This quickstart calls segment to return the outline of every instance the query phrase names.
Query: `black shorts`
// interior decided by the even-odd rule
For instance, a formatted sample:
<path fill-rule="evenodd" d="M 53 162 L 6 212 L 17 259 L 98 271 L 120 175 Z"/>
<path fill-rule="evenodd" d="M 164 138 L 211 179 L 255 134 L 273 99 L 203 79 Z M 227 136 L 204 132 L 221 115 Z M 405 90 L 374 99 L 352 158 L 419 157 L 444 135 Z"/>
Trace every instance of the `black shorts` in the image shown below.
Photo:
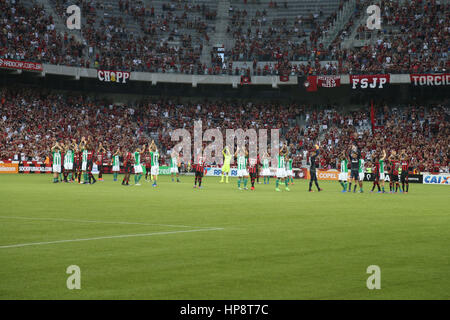
<path fill-rule="evenodd" d="M 378 182 L 380 179 L 380 173 L 378 172 L 374 172 L 373 177 L 374 175 L 374 181 Z"/>
<path fill-rule="evenodd" d="M 400 179 L 402 183 L 408 182 L 408 172 L 402 172 L 400 176 Z"/>
<path fill-rule="evenodd" d="M 87 171 L 91 172 L 93 167 L 93 162 L 92 160 L 88 160 L 87 165 Z"/>
<path fill-rule="evenodd" d="M 391 173 L 390 175 L 389 173 L 390 181 L 393 182 L 399 182 L 399 176 L 400 175 L 396 174 Z"/>
<path fill-rule="evenodd" d="M 131 172 L 131 166 L 132 168 L 131 164 L 126 164 L 125 168 L 124 166 L 125 174 L 130 174 Z"/>
<path fill-rule="evenodd" d="M 204 172 L 202 171 L 195 171 L 195 177 L 203 177 Z"/>
<path fill-rule="evenodd" d="M 311 180 L 317 180 L 316 170 L 312 170 L 314 171 L 310 171 Z"/>
<path fill-rule="evenodd" d="M 360 180 L 359 179 L 359 171 L 357 170 L 351 170 L 350 179 Z"/>

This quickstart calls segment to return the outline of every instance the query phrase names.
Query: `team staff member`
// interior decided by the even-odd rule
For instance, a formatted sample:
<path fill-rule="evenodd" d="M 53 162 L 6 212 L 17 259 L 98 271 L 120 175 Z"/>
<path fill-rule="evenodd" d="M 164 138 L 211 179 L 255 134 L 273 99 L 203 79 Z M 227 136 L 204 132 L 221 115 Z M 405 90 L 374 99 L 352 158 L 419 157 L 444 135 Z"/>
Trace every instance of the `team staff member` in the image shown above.
<path fill-rule="evenodd" d="M 319 154 L 319 146 L 317 145 L 315 145 L 315 150 L 314 150 L 312 155 L 310 158 L 310 175 L 311 177 L 309 185 L 309 192 L 313 192 L 312 187 L 313 182 L 314 182 L 319 192 L 323 190 L 319 187 L 319 186 L 317 178 L 316 169 L 316 159 Z"/>

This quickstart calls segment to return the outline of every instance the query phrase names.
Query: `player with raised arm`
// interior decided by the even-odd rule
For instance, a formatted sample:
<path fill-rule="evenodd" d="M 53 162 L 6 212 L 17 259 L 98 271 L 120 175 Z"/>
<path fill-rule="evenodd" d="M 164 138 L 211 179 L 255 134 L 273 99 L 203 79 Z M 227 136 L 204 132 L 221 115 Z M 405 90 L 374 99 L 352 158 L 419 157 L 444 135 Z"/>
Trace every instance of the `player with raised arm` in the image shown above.
<path fill-rule="evenodd" d="M 52 157 L 53 181 L 53 183 L 58 183 L 59 181 L 58 175 L 61 174 L 61 152 L 62 148 L 57 141 L 51 149 Z"/>
<path fill-rule="evenodd" d="M 93 166 L 94 152 L 95 148 L 91 137 L 88 137 L 88 140 L 86 145 L 87 151 L 87 166 L 88 180 L 89 180 L 88 184 L 95 184 L 96 182 L 96 180 L 92 173 Z"/>
<path fill-rule="evenodd" d="M 135 149 L 134 156 L 134 171 L 135 175 L 134 178 L 135 182 L 135 186 L 141 186 L 140 182 L 139 184 L 141 178 L 142 178 L 143 173 L 143 169 L 141 163 L 141 153 L 143 153 L 145 149 L 145 145 L 143 145 L 141 149 L 137 148 Z"/>
<path fill-rule="evenodd" d="M 249 175 L 247 169 L 248 153 L 244 146 L 241 150 L 238 146 L 237 149 L 235 153 L 236 159 L 237 157 L 238 185 L 238 189 L 242 191 L 241 184 L 241 183 L 243 179 L 244 186 L 244 190 L 248 190 L 247 186 L 248 180 Z"/>
<path fill-rule="evenodd" d="M 398 190 L 399 186 L 398 169 L 399 163 L 397 159 L 396 151 L 392 150 L 391 154 L 389 157 L 389 162 L 390 168 L 389 172 L 390 184 L 390 193 L 396 193 Z"/>
<path fill-rule="evenodd" d="M 149 148 L 146 148 L 143 155 L 145 166 L 142 167 L 145 168 L 145 180 L 146 182 L 150 182 L 151 180 L 151 156 L 149 150 Z M 150 180 L 149 178 L 150 176 Z"/>
<path fill-rule="evenodd" d="M 279 152 L 279 154 L 277 158 L 277 168 L 276 177 L 277 177 L 275 190 L 280 193 L 279 185 L 280 181 L 285 183 L 285 189 L 286 191 L 290 191 L 289 187 L 288 186 L 288 181 L 286 178 L 286 170 L 285 163 L 288 152 L 287 146 L 283 144 L 283 146 Z"/>
<path fill-rule="evenodd" d="M 385 179 L 385 174 L 384 169 L 385 171 L 385 166 L 384 162 L 386 157 L 386 152 L 383 148 L 383 153 L 375 163 L 374 168 L 374 172 L 375 178 L 372 190 L 372 193 L 376 185 L 378 186 L 378 192 L 381 193 L 385 193 L 385 185 L 384 187 Z M 381 191 L 380 188 L 380 181 L 381 183 Z"/>
<path fill-rule="evenodd" d="M 151 158 L 151 175 L 153 182 L 152 186 L 155 187 L 157 186 L 157 180 L 159 172 L 159 154 L 158 149 L 153 139 L 150 146 L 149 145 L 149 150 Z"/>
<path fill-rule="evenodd" d="M 64 159 L 64 182 L 68 182 L 67 178 L 69 175 L 69 180 L 72 181 L 73 177 L 72 175 L 74 167 L 74 145 L 69 142 L 67 142 L 65 146 Z"/>
<path fill-rule="evenodd" d="M 312 187 L 313 182 L 314 182 L 318 190 L 318 192 L 322 191 L 322 190 L 319 186 L 317 178 L 316 169 L 316 159 L 320 152 L 319 151 L 319 147 L 316 143 L 315 148 L 315 149 L 310 157 L 310 175 L 309 192 L 313 192 Z"/>
<path fill-rule="evenodd" d="M 359 160 L 361 156 L 360 152 L 354 144 L 352 147 L 352 149 L 350 152 L 350 178 L 349 183 L 348 192 L 351 192 L 351 186 L 353 181 L 354 185 L 354 189 L 353 192 L 355 193 L 356 192 L 357 182 L 359 180 L 359 176 L 360 162 Z"/>
<path fill-rule="evenodd" d="M 103 167 L 103 163 L 106 152 L 106 149 L 104 148 L 102 143 L 100 142 L 99 146 L 97 150 L 97 159 L 98 175 L 98 179 L 99 181 L 103 181 L 103 171 L 104 171 Z"/>
<path fill-rule="evenodd" d="M 124 147 L 123 158 L 124 173 L 125 173 L 122 183 L 122 185 L 130 186 L 129 185 L 129 179 L 131 174 L 131 170 L 132 162 L 131 164 L 132 159 L 132 155 L 131 152 L 125 150 L 125 148 Z"/>
<path fill-rule="evenodd" d="M 204 175 L 205 171 L 205 160 L 203 156 L 203 147 L 200 155 L 198 156 L 197 161 L 194 161 L 194 165 L 193 168 L 195 172 L 195 175 L 194 188 L 197 188 L 197 182 L 198 184 L 198 188 L 203 188 L 202 185 L 202 179 Z"/>
<path fill-rule="evenodd" d="M 221 170 L 221 178 L 220 183 L 223 183 L 224 181 L 224 175 L 225 177 L 226 183 L 229 183 L 230 168 L 232 155 L 230 151 L 229 150 L 228 146 L 224 146 L 226 147 L 222 150 L 222 152 L 224 159 L 223 164 Z"/>
<path fill-rule="evenodd" d="M 113 181 L 117 181 L 118 175 L 120 171 L 120 148 L 118 148 L 112 157 L 112 164 L 111 162 L 112 167 L 113 177 Z"/>
<path fill-rule="evenodd" d="M 270 167 L 270 156 L 268 152 L 266 151 L 262 158 L 262 175 L 264 178 L 264 184 L 269 184 L 270 176 L 271 176 Z M 267 183 L 266 181 L 267 178 Z"/>
<path fill-rule="evenodd" d="M 401 190 L 402 192 L 402 188 L 404 193 L 408 193 L 409 191 L 409 175 L 410 163 L 408 159 L 408 156 L 405 149 L 402 149 L 402 151 L 400 155 L 400 170 L 401 168 L 400 176 L 400 180 L 402 184 L 400 191 Z"/>
<path fill-rule="evenodd" d="M 174 148 L 171 153 L 170 168 L 170 170 L 172 182 L 174 182 L 174 176 L 175 174 L 177 184 L 179 181 L 180 183 L 179 176 L 179 170 L 178 168 L 180 163 L 180 159 L 179 154 L 176 153 Z"/>
<path fill-rule="evenodd" d="M 293 179 L 293 167 L 292 169 L 293 160 L 291 156 L 289 155 L 287 155 L 286 160 L 286 177 L 288 184 L 289 186 L 289 184 L 293 185 L 294 184 Z"/>
<path fill-rule="evenodd" d="M 361 156 L 358 160 L 358 183 L 360 188 L 359 193 L 363 193 L 363 184 L 365 169 L 365 161 Z"/>
<path fill-rule="evenodd" d="M 258 162 L 257 158 L 249 158 L 249 167 L 248 169 L 251 181 L 251 190 L 255 190 L 254 184 L 257 177 L 258 167 Z"/>
<path fill-rule="evenodd" d="M 343 189 L 342 191 L 344 194 L 347 190 L 348 176 L 348 162 L 347 157 L 345 151 L 342 151 L 341 155 L 340 156 L 340 166 L 339 181 Z"/>
<path fill-rule="evenodd" d="M 88 166 L 88 157 L 87 142 L 85 137 L 82 137 L 79 148 L 80 148 L 82 157 L 81 160 L 81 171 L 83 175 L 83 180 L 82 184 L 87 184 L 88 178 L 87 172 Z"/>

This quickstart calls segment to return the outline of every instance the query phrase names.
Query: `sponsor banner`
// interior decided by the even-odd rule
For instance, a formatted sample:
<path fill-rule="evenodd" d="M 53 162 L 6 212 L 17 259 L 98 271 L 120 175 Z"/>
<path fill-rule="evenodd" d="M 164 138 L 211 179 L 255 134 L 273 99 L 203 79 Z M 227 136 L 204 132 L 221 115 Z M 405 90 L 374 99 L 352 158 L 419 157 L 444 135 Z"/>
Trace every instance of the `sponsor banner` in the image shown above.
<path fill-rule="evenodd" d="M 98 79 L 103 82 L 111 82 L 122 83 L 126 83 L 128 79 L 130 79 L 131 72 L 121 71 L 102 70 L 98 69 L 97 72 Z"/>
<path fill-rule="evenodd" d="M 0 174 L 14 174 L 19 172 L 18 169 L 18 164 L 16 163 L 0 163 Z"/>
<path fill-rule="evenodd" d="M 288 74 L 286 75 L 281 75 L 279 76 L 280 82 L 288 82 L 289 80 L 289 76 Z"/>
<path fill-rule="evenodd" d="M 0 58 L 0 68 L 19 69 L 23 70 L 38 71 L 43 71 L 43 67 L 41 63 L 30 62 L 20 61 L 8 59 L 4 59 Z"/>
<path fill-rule="evenodd" d="M 350 82 L 352 86 L 352 89 L 355 89 L 359 88 L 364 89 L 381 89 L 387 84 L 390 82 L 390 76 L 389 74 L 385 74 L 383 75 L 350 75 Z"/>
<path fill-rule="evenodd" d="M 206 172 L 206 176 L 221 176 L 221 172 L 222 172 L 220 167 L 207 167 L 205 168 Z M 237 169 L 235 168 L 230 168 L 230 171 L 229 176 L 234 177 L 238 176 L 237 175 Z"/>
<path fill-rule="evenodd" d="M 318 87 L 329 88 L 339 87 L 341 83 L 340 80 L 340 76 L 318 76 L 317 81 Z"/>
<path fill-rule="evenodd" d="M 438 175 L 427 174 L 423 175 L 423 184 L 427 184 L 444 185 L 450 185 L 450 175 L 448 174 L 440 174 Z"/>
<path fill-rule="evenodd" d="M 410 77 L 411 83 L 416 86 L 443 86 L 450 85 L 450 74 L 411 74 Z"/>
<path fill-rule="evenodd" d="M 52 173 L 52 167 L 50 166 L 46 166 L 43 164 L 33 164 L 23 163 L 19 165 L 18 170 L 19 173 L 29 174 L 30 173 Z"/>
<path fill-rule="evenodd" d="M 423 181 L 423 177 L 422 175 L 410 174 L 409 173 L 408 178 L 409 183 L 422 183 Z M 364 181 L 369 181 L 373 182 L 375 179 L 375 174 L 373 173 L 368 173 L 366 172 L 364 176 Z M 390 175 L 387 173 L 385 173 L 385 181 L 388 182 L 390 181 Z"/>
<path fill-rule="evenodd" d="M 316 170 L 317 179 L 320 180 L 338 181 L 339 175 L 339 171 L 335 170 Z M 309 180 L 310 179 L 311 179 L 310 171 L 308 170 L 306 170 L 306 174 L 305 178 Z"/>
<path fill-rule="evenodd" d="M 317 179 L 320 180 L 325 180 L 338 181 L 339 176 L 339 172 L 336 170 L 318 170 L 316 171 L 317 175 Z"/>

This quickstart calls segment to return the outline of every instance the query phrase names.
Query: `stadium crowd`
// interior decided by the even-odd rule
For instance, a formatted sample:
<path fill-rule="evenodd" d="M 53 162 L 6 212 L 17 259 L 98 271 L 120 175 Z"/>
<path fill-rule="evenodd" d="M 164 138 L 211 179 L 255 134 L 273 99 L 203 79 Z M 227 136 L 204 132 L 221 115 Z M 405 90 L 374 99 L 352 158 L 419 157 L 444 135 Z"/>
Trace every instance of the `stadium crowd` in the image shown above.
<path fill-rule="evenodd" d="M 212 62 L 201 62 L 202 48 L 209 43 L 211 34 L 215 31 L 216 8 L 204 5 L 194 5 L 186 1 L 171 1 L 167 4 L 147 4 L 142 1 L 120 0 L 117 5 L 119 17 L 110 14 L 106 7 L 110 4 L 102 0 L 80 1 L 50 0 L 59 19 L 64 22 L 67 16 L 65 9 L 70 4 L 79 4 L 82 10 L 82 27 L 80 37 L 65 30 L 59 30 L 54 17 L 44 11 L 44 7 L 31 1 L 19 0 L 0 0 L 0 58 L 5 58 L 63 65 L 134 71 L 169 72 L 196 74 L 228 74 L 237 72 L 232 62 L 243 61 L 253 65 L 253 74 L 283 74 L 300 75 L 321 74 L 445 72 L 450 66 L 448 57 L 450 24 L 450 4 L 434 0 L 416 0 L 400 3 L 395 1 L 381 0 L 375 1 L 382 9 L 382 29 L 368 32 L 364 23 L 357 28 L 357 38 L 371 38 L 362 47 L 342 48 L 342 42 L 347 39 L 354 25 L 369 3 L 367 0 L 358 0 L 352 17 L 327 48 L 321 41 L 329 31 L 338 12 L 324 17 L 319 5 L 316 13 L 305 16 L 299 15 L 294 19 L 281 18 L 276 15 L 269 18 L 268 11 L 286 9 L 287 3 L 269 2 L 267 8 L 263 6 L 250 18 L 245 8 L 241 10 L 231 8 L 227 32 L 235 41 L 233 48 L 227 48 L 224 62 L 212 53 Z M 320 65 L 320 61 L 331 61 L 325 65 Z M 346 1 L 340 1 L 340 9 Z"/>
<path fill-rule="evenodd" d="M 193 135 L 194 121 L 202 120 L 202 129 L 219 128 L 225 136 L 225 129 L 280 129 L 280 139 L 288 145 L 296 168 L 308 162 L 308 153 L 318 141 L 323 149 L 320 158 L 322 168 L 337 168 L 340 154 L 354 143 L 359 146 L 365 158 L 370 161 L 375 152 L 406 149 L 412 160 L 413 165 L 421 171 L 448 171 L 450 136 L 450 111 L 447 105 L 437 105 L 429 107 L 413 105 L 400 107 L 376 107 L 375 127 L 372 132 L 370 113 L 368 108 L 355 111 L 338 111 L 337 107 L 319 108 L 297 104 L 249 103 L 214 101 L 190 102 L 166 99 L 143 100 L 130 106 L 112 104 L 105 100 L 91 98 L 84 96 L 39 91 L 31 89 L 21 90 L 4 88 L 0 96 L 0 160 L 29 160 L 42 161 L 48 154 L 54 140 L 67 141 L 72 138 L 80 140 L 82 136 L 91 136 L 96 143 L 102 142 L 108 152 L 108 157 L 119 147 L 134 148 L 155 139 L 160 149 L 163 163 L 168 160 L 169 153 L 175 142 L 170 141 L 172 129 L 185 128 Z"/>

